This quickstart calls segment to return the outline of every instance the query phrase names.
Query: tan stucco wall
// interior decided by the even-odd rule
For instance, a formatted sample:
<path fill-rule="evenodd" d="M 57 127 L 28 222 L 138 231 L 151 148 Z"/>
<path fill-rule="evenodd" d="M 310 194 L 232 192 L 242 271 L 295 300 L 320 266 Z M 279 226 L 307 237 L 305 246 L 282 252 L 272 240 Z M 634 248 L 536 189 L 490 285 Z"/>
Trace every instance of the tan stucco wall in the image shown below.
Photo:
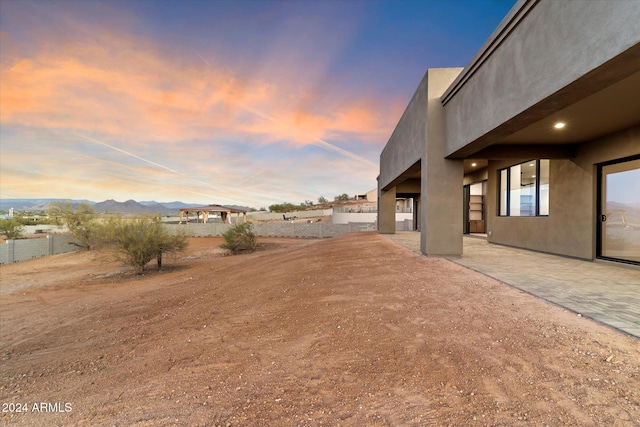
<path fill-rule="evenodd" d="M 426 74 L 415 92 L 410 102 L 380 155 L 380 174 L 378 178 L 378 188 L 382 190 L 413 165 L 420 160 L 426 142 L 427 110 L 427 79 Z"/>
<path fill-rule="evenodd" d="M 550 170 L 549 217 L 497 217 L 498 199 L 498 170 L 530 159 L 517 159 L 489 162 L 489 178 L 487 192 L 487 228 L 489 242 L 502 244 L 586 259 L 594 259 L 596 255 L 596 238 L 597 164 L 634 155 L 640 154 L 640 126 L 581 145 L 575 160 L 550 160 Z"/>
<path fill-rule="evenodd" d="M 402 193 L 419 194 L 421 191 L 421 179 L 410 179 L 396 186 L 396 193 Z"/>
<path fill-rule="evenodd" d="M 461 160 L 448 160 L 444 158 L 445 150 L 444 110 L 440 98 L 462 69 L 457 67 L 445 69 L 429 69 L 420 83 L 412 99 L 381 154 L 378 184 L 380 197 L 378 205 L 379 221 L 378 228 L 381 233 L 395 233 L 395 227 L 390 210 L 395 214 L 395 202 L 391 205 L 391 197 L 399 193 L 419 194 L 419 218 L 417 222 L 421 227 L 421 251 L 428 255 L 458 255 L 462 253 L 462 188 L 460 184 L 463 177 L 463 164 Z M 419 180 L 409 178 L 413 169 L 417 164 L 420 168 L 421 175 Z"/>
<path fill-rule="evenodd" d="M 381 233 L 390 234 L 394 234 L 396 229 L 395 220 L 396 192 L 396 188 L 392 187 L 386 191 L 381 190 L 378 199 L 378 231 Z"/>
<path fill-rule="evenodd" d="M 554 0 L 528 1 L 520 0 L 445 95 L 447 132 L 446 155 L 453 155 L 458 150 L 474 152 L 495 141 L 488 138 L 481 143 L 477 140 L 509 124 L 499 135 L 505 136 L 547 116 L 550 110 L 557 110 L 578 100 L 611 83 L 599 78 L 593 71 L 621 53 L 640 43 L 640 6 L 637 0 Z M 589 80 L 588 91 L 573 94 L 573 98 L 563 95 L 560 91 L 580 79 Z M 634 72 L 632 67 L 613 70 L 621 78 Z M 525 116 L 517 117 L 526 110 Z"/>
<path fill-rule="evenodd" d="M 451 160 L 445 159 L 445 136 L 444 110 L 440 98 L 444 92 L 458 75 L 462 71 L 457 68 L 431 69 L 427 73 L 427 131 L 426 146 L 423 150 L 421 165 L 421 250 L 425 255 L 462 255 L 463 189 L 461 185 L 464 173 L 462 160 Z"/>
<path fill-rule="evenodd" d="M 487 168 L 483 168 L 483 169 L 470 173 L 464 175 L 463 184 L 464 185 L 468 185 L 482 181 L 487 180 L 488 178 L 488 170 Z"/>
<path fill-rule="evenodd" d="M 378 194 L 378 190 L 379 189 L 375 188 L 366 193 L 366 200 L 369 202 L 377 202 Z"/>

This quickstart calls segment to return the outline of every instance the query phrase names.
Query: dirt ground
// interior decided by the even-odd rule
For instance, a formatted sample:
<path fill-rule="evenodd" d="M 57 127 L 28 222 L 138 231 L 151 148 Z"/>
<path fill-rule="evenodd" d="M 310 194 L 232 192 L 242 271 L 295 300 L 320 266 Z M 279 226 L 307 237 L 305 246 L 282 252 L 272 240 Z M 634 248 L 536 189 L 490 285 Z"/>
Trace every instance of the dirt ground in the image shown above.
<path fill-rule="evenodd" d="M 476 426 L 492 425 L 571 426 L 640 426 L 640 341 L 550 304 L 446 260 L 419 256 L 375 233 L 360 233 L 329 239 L 259 239 L 263 248 L 251 254 L 221 257 L 218 238 L 193 238 L 187 252 L 175 260 L 165 259 L 167 270 L 136 276 L 119 264 L 109 263 L 99 253 L 75 252 L 0 267 L 0 404 L 0 425 L 156 426 Z"/>

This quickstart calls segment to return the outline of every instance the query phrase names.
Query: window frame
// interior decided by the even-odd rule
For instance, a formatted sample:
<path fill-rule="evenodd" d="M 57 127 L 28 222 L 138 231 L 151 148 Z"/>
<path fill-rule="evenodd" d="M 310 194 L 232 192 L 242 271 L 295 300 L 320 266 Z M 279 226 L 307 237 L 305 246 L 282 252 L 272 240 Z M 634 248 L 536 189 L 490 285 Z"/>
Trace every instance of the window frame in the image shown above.
<path fill-rule="evenodd" d="M 524 218 L 537 217 L 548 217 L 550 213 L 540 214 L 540 181 L 541 161 L 546 160 L 550 163 L 550 159 L 531 159 L 526 161 L 520 162 L 497 170 L 498 197 L 497 200 L 497 212 L 499 217 L 520 217 Z M 532 162 L 535 162 L 535 175 L 534 210 L 534 215 L 511 215 L 511 177 L 512 173 L 511 168 Z M 506 172 L 506 183 L 505 181 L 506 191 L 503 196 L 504 187 L 502 189 L 502 173 Z M 502 213 L 502 207 L 504 201 L 505 213 Z M 547 199 L 547 211 L 549 211 L 549 202 Z M 550 190 L 549 188 L 547 191 L 547 197 Z"/>

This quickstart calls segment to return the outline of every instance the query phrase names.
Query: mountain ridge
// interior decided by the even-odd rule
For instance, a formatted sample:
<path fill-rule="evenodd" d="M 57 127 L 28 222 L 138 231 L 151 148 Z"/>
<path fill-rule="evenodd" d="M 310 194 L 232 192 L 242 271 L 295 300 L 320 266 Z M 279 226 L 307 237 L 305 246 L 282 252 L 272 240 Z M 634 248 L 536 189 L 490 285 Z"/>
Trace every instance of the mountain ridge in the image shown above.
<path fill-rule="evenodd" d="M 74 206 L 83 203 L 89 204 L 96 212 L 103 213 L 142 214 L 159 214 L 167 216 L 172 216 L 179 215 L 179 209 L 199 207 L 209 205 L 206 203 L 184 203 L 179 201 L 165 202 L 148 201 L 138 202 L 131 199 L 123 202 L 119 202 L 113 199 L 108 199 L 101 202 L 96 202 L 87 200 L 43 198 L 36 199 L 0 199 L 0 210 L 8 211 L 11 208 L 17 211 L 44 211 L 48 210 L 52 203 L 61 202 L 71 202 Z M 251 208 L 234 205 L 229 205 L 229 207 L 247 209 Z"/>

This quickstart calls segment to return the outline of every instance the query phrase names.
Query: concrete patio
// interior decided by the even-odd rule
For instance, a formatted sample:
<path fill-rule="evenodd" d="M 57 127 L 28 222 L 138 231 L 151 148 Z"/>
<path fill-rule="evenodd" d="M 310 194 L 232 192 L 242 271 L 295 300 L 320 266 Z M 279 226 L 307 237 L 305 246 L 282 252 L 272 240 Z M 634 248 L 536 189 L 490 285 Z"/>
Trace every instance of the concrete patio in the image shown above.
<path fill-rule="evenodd" d="M 491 277 L 543 299 L 568 309 L 628 334 L 640 338 L 640 268 L 616 263 L 597 261 L 593 262 L 514 248 L 489 243 L 483 238 L 464 236 L 463 257 L 449 259 L 454 262 Z M 420 232 L 400 232 L 382 235 L 416 252 L 420 252 Z"/>

